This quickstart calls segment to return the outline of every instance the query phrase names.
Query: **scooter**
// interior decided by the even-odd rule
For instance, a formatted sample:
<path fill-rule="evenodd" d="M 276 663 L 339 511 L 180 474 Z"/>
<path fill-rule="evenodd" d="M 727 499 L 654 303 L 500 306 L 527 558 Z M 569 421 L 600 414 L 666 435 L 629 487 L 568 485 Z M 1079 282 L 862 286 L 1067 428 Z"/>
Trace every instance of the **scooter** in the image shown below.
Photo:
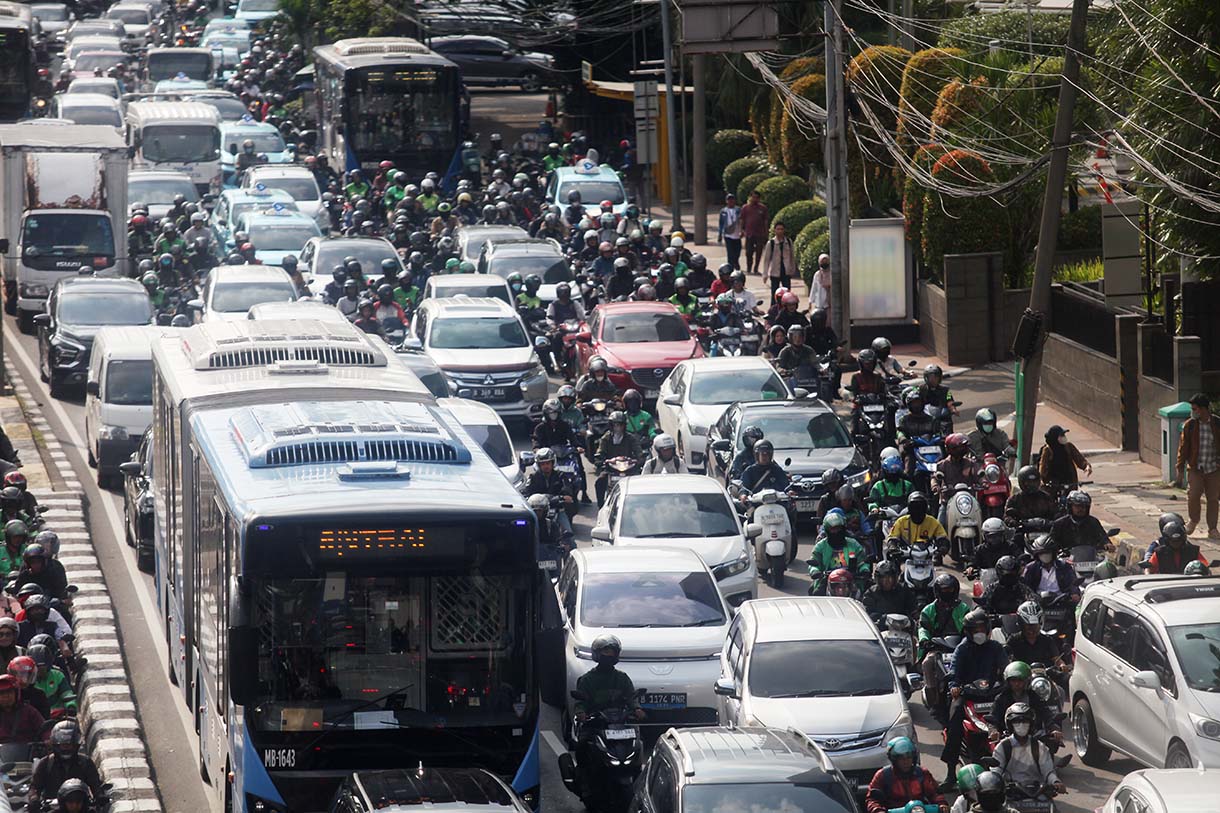
<path fill-rule="evenodd" d="M 711 334 L 711 342 L 709 354 L 713 357 L 733 357 L 742 355 L 742 340 L 743 332 L 741 328 L 725 326 L 714 330 Z"/>
<path fill-rule="evenodd" d="M 1096 568 L 1105 557 L 1094 545 L 1076 545 L 1069 549 L 1069 554 L 1067 560 L 1072 566 L 1076 575 L 1078 585 L 1082 588 L 1093 579 L 1094 572 Z M 1114 537 L 1120 533 L 1120 529 L 1116 527 L 1108 529 L 1107 536 Z"/>
<path fill-rule="evenodd" d="M 1048 783 L 1032 782 L 1019 783 L 1008 782 L 1006 786 L 1007 805 L 1022 813 L 1055 813 L 1056 809 L 1053 799 L 1055 792 L 1054 786 Z"/>
<path fill-rule="evenodd" d="M 1075 626 L 1075 613 L 1070 594 L 1063 592 L 1055 593 L 1044 591 L 1039 594 L 1039 602 L 1043 612 L 1043 633 L 1054 637 L 1059 645 L 1061 654 L 1066 655 L 1070 652 L 1074 644 Z"/>
<path fill-rule="evenodd" d="M 915 660 L 915 641 L 912 631 L 912 621 L 908 616 L 898 613 L 888 613 L 882 620 L 881 628 L 883 640 L 896 672 L 900 675 L 917 675 L 923 680 Z M 904 685 L 905 696 L 909 699 L 916 684 L 908 680 Z"/>
<path fill-rule="evenodd" d="M 621 456 L 603 460 L 602 467 L 606 474 L 606 485 L 607 493 L 620 481 L 640 472 L 640 461 L 629 457 Z"/>
<path fill-rule="evenodd" d="M 609 415 L 613 407 L 612 403 L 604 399 L 596 398 L 583 403 L 580 408 L 585 417 L 585 427 L 583 431 L 584 449 L 587 457 L 591 463 L 595 463 L 594 455 L 601 437 L 609 430 Z"/>
<path fill-rule="evenodd" d="M 754 540 L 756 562 L 759 573 L 764 574 L 768 584 L 777 589 L 783 589 L 787 564 L 795 554 L 795 537 L 788 512 L 789 496 L 773 489 L 764 489 L 751 494 L 742 486 L 738 486 L 741 498 L 750 506 L 747 512 L 748 521 L 761 526 L 761 532 Z"/>
<path fill-rule="evenodd" d="M 581 798 L 587 809 L 593 812 L 619 813 L 627 808 L 631 798 L 633 785 L 641 770 L 644 749 L 639 726 L 629 720 L 630 712 L 626 707 L 604 709 L 593 714 L 585 721 L 572 723 L 578 754 L 566 753 L 560 755 L 558 763 L 562 780 L 567 789 Z M 587 699 L 579 691 L 570 693 L 577 700 Z M 645 690 L 637 688 L 636 695 L 642 697 Z"/>
<path fill-rule="evenodd" d="M 982 476 L 977 495 L 984 520 L 994 517 L 1003 518 L 1004 510 L 1011 492 L 1011 483 L 1004 465 L 1004 459 L 989 452 L 984 455 Z"/>
<path fill-rule="evenodd" d="M 855 444 L 866 460 L 871 461 L 875 472 L 880 463 L 880 450 L 892 444 L 894 436 L 893 403 L 886 395 L 871 393 L 855 397 L 853 421 L 858 430 L 854 438 Z"/>
<path fill-rule="evenodd" d="M 758 356 L 761 340 L 761 326 L 751 314 L 742 314 L 743 326 L 740 338 L 740 355 Z"/>
<path fill-rule="evenodd" d="M 924 683 L 921 694 L 924 705 L 940 719 L 947 719 L 948 693 L 944 678 L 951 672 L 954 649 L 963 641 L 963 636 L 957 634 L 931 638 L 928 644 L 930 653 L 935 656 L 933 660 L 933 667 L 935 678 L 934 685 L 941 687 L 938 693 L 933 687 L 933 683 Z"/>
<path fill-rule="evenodd" d="M 981 679 L 962 687 L 962 696 L 965 701 L 965 718 L 963 723 L 962 758 L 966 764 L 975 763 L 991 755 L 992 749 L 991 735 L 994 729 L 985 718 L 991 711 L 1000 687 L 986 679 Z"/>
<path fill-rule="evenodd" d="M 944 458 L 944 437 L 940 435 L 932 436 L 925 435 L 910 439 L 913 455 L 913 464 L 912 479 L 915 490 L 921 491 L 926 494 L 930 494 L 932 480 L 937 470 L 939 462 Z M 933 510 L 935 506 L 929 505 L 929 511 Z"/>
<path fill-rule="evenodd" d="M 946 532 L 950 541 L 950 555 L 959 566 L 969 562 L 973 559 L 974 550 L 977 544 L 982 518 L 979 504 L 970 485 L 963 483 L 958 483 L 946 507 Z"/>
<path fill-rule="evenodd" d="M 932 582 L 935 574 L 934 567 L 935 549 L 926 541 L 920 540 L 911 545 L 902 555 L 904 560 L 901 572 L 902 583 L 913 592 L 920 607 L 925 606 L 933 600 Z"/>

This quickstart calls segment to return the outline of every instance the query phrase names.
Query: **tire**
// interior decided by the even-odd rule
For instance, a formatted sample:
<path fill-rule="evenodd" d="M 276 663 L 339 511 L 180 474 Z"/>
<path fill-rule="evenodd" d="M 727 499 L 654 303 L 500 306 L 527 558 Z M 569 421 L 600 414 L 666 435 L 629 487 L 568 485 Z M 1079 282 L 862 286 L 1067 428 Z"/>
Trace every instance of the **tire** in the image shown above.
<path fill-rule="evenodd" d="M 1167 752 L 1165 769 L 1190 769 L 1194 767 L 1190 753 L 1184 744 L 1178 741 L 1174 741 L 1170 746 Z"/>
<path fill-rule="evenodd" d="M 61 398 L 63 393 L 63 384 L 55 377 L 53 373 L 49 373 L 47 380 L 48 388 L 50 396 L 56 398 Z"/>
<path fill-rule="evenodd" d="M 537 73 L 532 71 L 525 74 L 521 77 L 521 88 L 523 92 L 530 93 L 538 93 L 542 88 L 541 79 Z"/>
<path fill-rule="evenodd" d="M 772 587 L 778 590 L 783 588 L 785 579 L 786 562 L 784 561 L 785 557 L 782 555 L 778 556 L 769 556 L 769 581 Z"/>
<path fill-rule="evenodd" d="M 1094 767 L 1102 767 L 1109 761 L 1112 750 L 1098 742 L 1094 718 L 1089 702 L 1082 697 L 1073 705 L 1072 714 L 1073 746 L 1077 756 L 1087 765 Z"/>
<path fill-rule="evenodd" d="M 142 572 L 150 574 L 154 572 L 154 555 L 152 551 L 145 553 L 139 549 L 139 545 L 137 543 L 137 568 Z"/>
<path fill-rule="evenodd" d="M 95 468 L 98 466 L 98 462 L 91 445 L 87 450 L 87 464 L 91 467 Z"/>
<path fill-rule="evenodd" d="M 15 284 L 6 283 L 5 290 L 4 313 L 10 316 L 17 316 L 17 297 Z"/>
<path fill-rule="evenodd" d="M 27 335 L 33 335 L 35 331 L 33 319 L 34 315 L 31 311 L 21 311 L 17 313 L 18 328 L 21 333 Z"/>
<path fill-rule="evenodd" d="M 134 537 L 131 530 L 131 524 L 130 511 L 126 500 L 124 500 L 124 533 L 126 544 L 133 549 L 137 547 Z"/>
<path fill-rule="evenodd" d="M 179 686 L 179 681 L 175 672 L 172 657 L 172 646 L 167 653 L 167 670 L 170 683 L 175 686 Z"/>
<path fill-rule="evenodd" d="M 111 475 L 103 473 L 102 469 L 98 466 L 96 473 L 96 482 L 99 488 L 104 490 L 108 490 L 112 479 Z"/>

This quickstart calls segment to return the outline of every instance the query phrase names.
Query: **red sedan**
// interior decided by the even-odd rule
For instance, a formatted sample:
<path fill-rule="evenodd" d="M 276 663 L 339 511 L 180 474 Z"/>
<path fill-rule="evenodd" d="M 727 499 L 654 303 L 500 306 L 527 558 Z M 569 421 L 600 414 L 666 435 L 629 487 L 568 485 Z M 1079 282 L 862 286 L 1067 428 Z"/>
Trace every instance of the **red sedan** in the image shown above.
<path fill-rule="evenodd" d="M 685 320 L 671 304 L 662 302 L 619 302 L 600 305 L 589 315 L 587 332 L 577 344 L 581 373 L 586 372 L 590 357 L 601 356 L 608 365 L 610 378 L 620 391 L 632 388 L 638 389 L 646 399 L 656 399 L 661 384 L 676 364 L 684 359 L 704 357 L 704 350 L 692 335 Z"/>

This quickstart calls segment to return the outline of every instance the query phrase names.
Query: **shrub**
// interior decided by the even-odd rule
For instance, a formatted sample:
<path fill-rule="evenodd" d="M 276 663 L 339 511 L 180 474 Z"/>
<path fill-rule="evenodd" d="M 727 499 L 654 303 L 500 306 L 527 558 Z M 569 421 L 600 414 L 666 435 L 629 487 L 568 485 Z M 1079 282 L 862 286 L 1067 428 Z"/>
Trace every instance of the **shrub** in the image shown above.
<path fill-rule="evenodd" d="M 807 229 L 814 226 L 821 227 L 816 230 L 811 231 L 808 238 L 803 244 L 801 252 L 796 255 L 798 269 L 807 286 L 811 288 L 813 275 L 817 269 L 817 259 L 821 253 L 829 253 L 830 239 L 828 221 L 823 218 L 818 221 L 813 221 Z"/>
<path fill-rule="evenodd" d="M 769 116 L 767 124 L 766 151 L 769 162 L 774 166 L 779 167 L 783 165 L 782 142 L 782 127 L 786 109 L 784 98 L 778 90 L 772 89 L 771 94 L 771 100 L 769 108 Z"/>
<path fill-rule="evenodd" d="M 760 196 L 761 202 L 766 206 L 772 220 L 780 210 L 793 203 L 811 198 L 811 190 L 807 183 L 802 179 L 792 175 L 782 175 L 764 180 L 755 188 Z"/>
<path fill-rule="evenodd" d="M 757 156 L 747 156 L 730 162 L 725 168 L 722 174 L 723 189 L 727 192 L 735 192 L 744 178 L 767 168 L 766 160 Z M 739 203 L 744 204 L 745 200 L 739 200 Z"/>
<path fill-rule="evenodd" d="M 1003 251 L 1007 248 L 1008 212 L 990 197 L 965 198 L 940 195 L 929 189 L 924 196 L 921 244 L 925 262 L 939 276 L 945 254 Z M 963 150 L 953 150 L 940 157 L 932 167 L 933 179 L 961 186 L 990 181 L 994 178 L 990 165 L 976 154 Z"/>
<path fill-rule="evenodd" d="M 966 16 L 944 22 L 940 30 L 938 45 L 942 48 L 957 48 L 976 53 L 984 50 L 991 39 L 1012 42 L 1020 42 L 1023 50 L 1030 37 L 1031 26 L 1034 53 L 1055 55 L 1062 52 L 1067 36 L 1070 16 L 1061 14 L 1029 14 L 1025 11 L 1003 11 L 997 13 Z"/>
<path fill-rule="evenodd" d="M 794 237 L 794 251 L 795 249 L 795 240 L 809 223 L 825 215 L 826 205 L 820 198 L 814 198 L 795 201 L 775 212 L 773 219 L 784 222 L 788 234 Z"/>
<path fill-rule="evenodd" d="M 755 146 L 754 138 L 749 131 L 735 129 L 726 129 L 715 132 L 709 141 L 707 149 L 707 174 L 714 184 L 721 180 L 724 171 L 728 164 L 751 153 Z"/>
<path fill-rule="evenodd" d="M 909 59 L 904 69 L 900 92 L 898 130 L 898 138 L 909 154 L 931 139 L 930 127 L 924 117 L 930 118 L 942 88 L 951 79 L 959 75 L 965 66 L 961 59 L 964 52 L 959 49 L 932 48 L 919 51 Z"/>
<path fill-rule="evenodd" d="M 968 83 L 956 78 L 951 80 L 941 89 L 932 112 L 932 139 L 941 139 L 954 129 L 960 127 L 969 127 L 979 116 L 988 97 L 987 91 L 988 83 L 983 77 L 979 77 Z"/>
<path fill-rule="evenodd" d="M 897 117 L 894 109 L 899 103 L 901 85 L 905 68 L 912 56 L 911 52 L 903 48 L 892 46 L 870 46 L 852 59 L 847 68 L 846 79 L 849 88 L 855 91 L 861 102 L 868 105 L 883 127 L 892 132 L 896 129 Z M 885 103 L 864 97 L 880 97 Z"/>
<path fill-rule="evenodd" d="M 923 225 L 922 217 L 925 188 L 914 176 L 908 176 L 904 183 L 902 206 L 904 215 L 904 224 L 907 238 L 915 244 L 919 243 Z M 929 172 L 939 158 L 947 153 L 947 149 L 937 142 L 919 147 L 911 161 L 922 170 Z"/>
<path fill-rule="evenodd" d="M 820 136 L 807 126 L 804 132 L 791 111 L 786 109 L 783 114 L 781 125 L 781 156 L 784 167 L 791 173 L 805 175 L 810 169 L 819 170 L 824 166 L 823 142 Z M 820 74 L 812 74 L 802 77 L 792 84 L 792 93 L 823 105 L 825 98 L 825 77 Z"/>
<path fill-rule="evenodd" d="M 768 167 L 749 175 L 742 179 L 737 188 L 737 197 L 739 202 L 743 205 L 748 201 L 749 194 L 757 188 L 763 181 L 776 176 L 776 173 Z"/>
<path fill-rule="evenodd" d="M 800 258 L 803 254 L 806 246 L 819 234 L 828 231 L 829 225 L 828 219 L 825 215 L 825 204 L 815 199 L 815 204 L 821 203 L 822 214 L 807 224 L 797 233 L 794 239 L 794 254 L 800 266 Z"/>
<path fill-rule="evenodd" d="M 756 94 L 750 106 L 749 117 L 750 128 L 756 144 L 765 150 L 767 146 L 767 139 L 769 135 L 770 110 L 771 102 L 771 91 L 769 87 L 763 87 Z M 734 187 L 726 187 L 727 190 Z"/>
<path fill-rule="evenodd" d="M 820 57 L 802 57 L 790 61 L 778 74 L 779 79 L 791 85 L 799 78 L 813 74 L 825 74 L 825 60 Z"/>
<path fill-rule="evenodd" d="M 1057 245 L 1059 251 L 1098 250 L 1102 249 L 1102 207 L 1098 205 L 1087 205 L 1064 215 L 1060 224 Z"/>

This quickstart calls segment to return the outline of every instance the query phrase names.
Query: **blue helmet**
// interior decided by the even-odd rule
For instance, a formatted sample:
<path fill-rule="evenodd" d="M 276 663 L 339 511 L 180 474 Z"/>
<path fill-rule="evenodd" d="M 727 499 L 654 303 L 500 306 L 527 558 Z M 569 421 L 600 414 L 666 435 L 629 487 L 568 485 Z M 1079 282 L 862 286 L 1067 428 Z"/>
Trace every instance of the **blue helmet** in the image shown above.
<path fill-rule="evenodd" d="M 881 462 L 881 470 L 884 475 L 895 474 L 902 474 L 904 469 L 901 458 L 897 456 L 885 457 Z"/>

